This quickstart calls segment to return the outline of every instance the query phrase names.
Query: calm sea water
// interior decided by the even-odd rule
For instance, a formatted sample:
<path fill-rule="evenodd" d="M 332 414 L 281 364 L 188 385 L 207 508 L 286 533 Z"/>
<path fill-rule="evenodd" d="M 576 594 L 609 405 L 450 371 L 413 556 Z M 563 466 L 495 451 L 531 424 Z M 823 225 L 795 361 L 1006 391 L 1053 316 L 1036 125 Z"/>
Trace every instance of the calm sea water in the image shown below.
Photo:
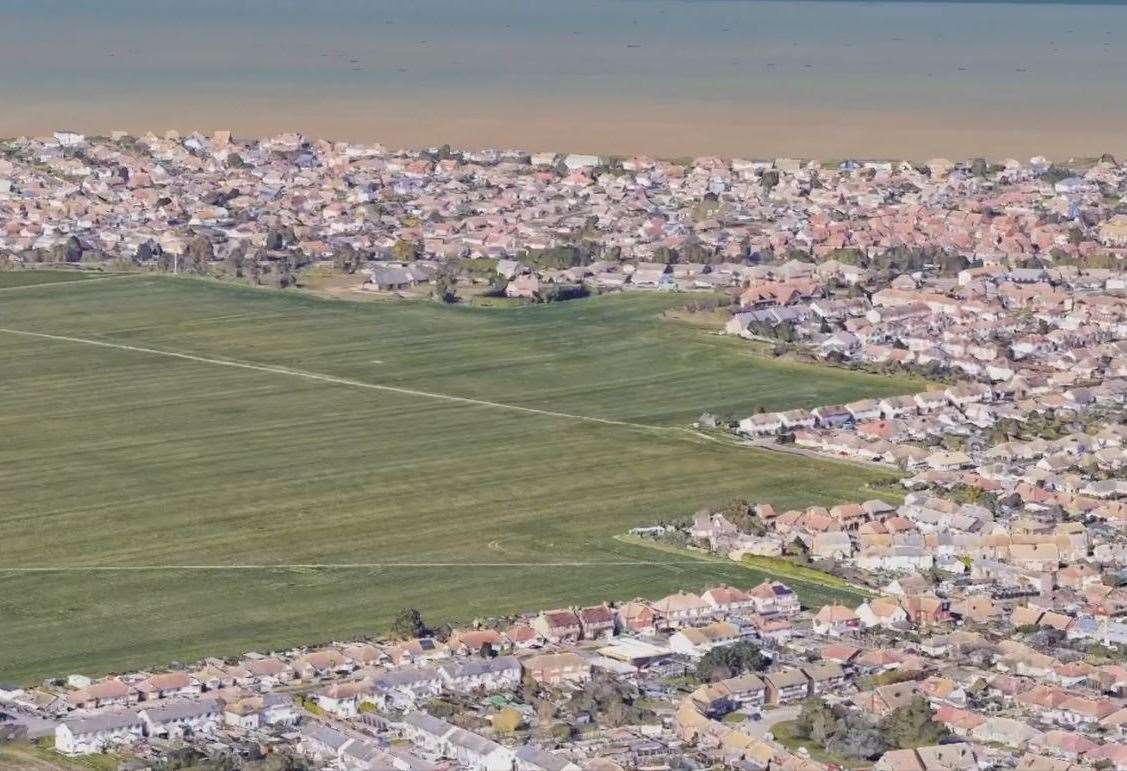
<path fill-rule="evenodd" d="M 1042 151 L 1055 155 L 1127 150 L 1127 4 L 1060 2 L 815 2 L 796 0 L 305 0 L 102 0 L 0 0 L 0 135 L 36 132 L 63 125 L 89 130 L 229 127 L 254 132 L 288 129 L 412 145 L 440 141 L 541 146 L 563 142 L 581 149 L 662 152 L 914 154 Z"/>

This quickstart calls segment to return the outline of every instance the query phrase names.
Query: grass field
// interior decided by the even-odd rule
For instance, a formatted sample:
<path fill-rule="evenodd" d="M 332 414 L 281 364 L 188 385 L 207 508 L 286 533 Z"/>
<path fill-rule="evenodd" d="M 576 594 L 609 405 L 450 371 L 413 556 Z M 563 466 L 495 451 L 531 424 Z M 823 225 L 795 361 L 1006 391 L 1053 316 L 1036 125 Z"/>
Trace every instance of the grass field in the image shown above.
<path fill-rule="evenodd" d="M 6 288 L 32 286 L 43 284 L 79 281 L 100 277 L 97 273 L 57 270 L 16 270 L 12 271 L 0 271 L 0 289 Z"/>
<path fill-rule="evenodd" d="M 0 679 L 26 679 L 75 671 L 98 672 L 261 647 L 379 632 L 400 607 L 416 606 L 435 622 L 609 598 L 649 596 L 719 580 L 748 584 L 746 568 L 665 556 L 613 540 L 627 528 L 741 496 L 789 506 L 869 497 L 859 488 L 883 476 L 848 466 L 726 446 L 679 429 L 703 410 L 741 413 L 903 392 L 919 385 L 765 360 L 730 340 L 657 317 L 677 297 L 611 297 L 521 309 L 444 308 L 432 303 L 351 303 L 181 279 L 135 277 L 66 287 L 47 285 L 0 294 L 0 479 Z M 11 330 L 69 336 L 140 350 L 16 334 Z"/>

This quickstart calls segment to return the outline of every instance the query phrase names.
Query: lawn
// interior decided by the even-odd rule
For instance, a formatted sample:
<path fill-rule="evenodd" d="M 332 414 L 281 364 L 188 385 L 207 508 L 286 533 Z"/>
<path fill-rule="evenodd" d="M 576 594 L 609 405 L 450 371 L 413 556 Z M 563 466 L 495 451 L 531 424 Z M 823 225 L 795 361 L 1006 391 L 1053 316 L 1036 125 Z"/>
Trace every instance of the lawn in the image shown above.
<path fill-rule="evenodd" d="M 97 273 L 57 270 L 9 270 L 0 272 L 0 289 L 6 288 L 32 286 L 42 284 L 78 281 L 99 277 Z"/>
<path fill-rule="evenodd" d="M 97 672 L 382 631 L 398 608 L 415 605 L 432 621 L 467 621 L 477 616 L 615 598 L 650 596 L 720 580 L 748 584 L 748 568 L 658 554 L 613 539 L 625 529 L 741 496 L 788 507 L 872 497 L 862 487 L 888 477 L 851 466 L 726 446 L 678 429 L 704 410 L 739 414 L 904 392 L 919 385 L 763 359 L 727 339 L 658 316 L 679 299 L 666 296 L 605 297 L 545 307 L 505 309 L 446 308 L 429 302 L 356 303 L 174 278 L 140 277 L 59 289 L 50 285 L 0 294 L 0 327 L 190 354 L 195 360 L 0 331 L 0 679 L 26 680 L 74 671 Z M 437 393 L 486 402 L 450 401 Z M 55 570 L 96 566 L 110 571 Z M 219 360 L 267 367 L 223 366 Z"/>
<path fill-rule="evenodd" d="M 766 579 L 782 580 L 798 593 L 804 606 L 815 609 L 827 604 L 859 605 L 871 597 L 871 593 L 840 578 L 816 569 L 798 564 L 782 558 L 755 556 L 748 556 L 738 563 L 724 557 L 694 549 L 685 549 L 653 540 L 629 535 L 616 537 L 621 542 L 685 558 L 694 558 L 724 567 L 735 565 L 744 568 L 743 578 L 732 583 L 740 585 L 757 584 Z"/>

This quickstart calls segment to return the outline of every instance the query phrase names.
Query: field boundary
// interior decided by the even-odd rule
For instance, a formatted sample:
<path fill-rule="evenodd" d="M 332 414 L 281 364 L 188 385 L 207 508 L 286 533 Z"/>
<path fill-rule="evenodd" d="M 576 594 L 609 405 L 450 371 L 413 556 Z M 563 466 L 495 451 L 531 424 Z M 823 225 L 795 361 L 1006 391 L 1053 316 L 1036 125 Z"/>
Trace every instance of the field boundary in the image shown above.
<path fill-rule="evenodd" d="M 657 566 L 676 564 L 699 564 L 701 559 L 679 559 L 675 560 L 606 560 L 491 562 L 427 561 L 354 563 L 220 564 L 58 566 L 0 567 L 0 574 L 9 573 L 117 572 L 200 571 L 317 570 L 389 569 L 402 568 L 544 568 Z"/>
<path fill-rule="evenodd" d="M 144 277 L 147 274 L 135 273 L 116 275 L 79 280 L 67 280 L 49 281 L 5 287 L 0 287 L 0 292 L 7 292 L 36 289 L 40 289 L 48 287 L 85 285 L 107 281 L 121 280 L 140 277 Z"/>
<path fill-rule="evenodd" d="M 0 327 L 0 332 L 12 335 L 94 346 L 179 359 L 218 366 L 224 366 L 306 379 L 337 385 L 396 393 L 404 395 L 556 418 L 665 434 L 742 449 L 759 449 L 734 439 L 723 438 L 682 426 L 665 426 L 569 413 L 449 394 L 374 383 L 277 365 L 206 356 L 178 351 L 152 348 L 102 340 Z"/>

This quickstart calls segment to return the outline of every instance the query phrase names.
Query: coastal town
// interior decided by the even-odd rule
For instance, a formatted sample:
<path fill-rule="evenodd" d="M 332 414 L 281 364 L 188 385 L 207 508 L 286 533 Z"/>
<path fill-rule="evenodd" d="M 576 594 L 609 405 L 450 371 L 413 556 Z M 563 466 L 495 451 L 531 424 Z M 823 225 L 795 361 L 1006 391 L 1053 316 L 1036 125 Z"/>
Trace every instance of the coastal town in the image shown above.
<path fill-rule="evenodd" d="M 719 444 L 887 471 L 897 477 L 866 499 L 792 510 L 770 500 L 743 500 L 634 528 L 620 537 L 637 547 L 742 569 L 743 584 L 687 585 L 667 596 L 611 596 L 581 607 L 568 595 L 518 615 L 446 622 L 404 607 L 393 628 L 345 639 L 114 673 L 59 672 L 42 681 L 0 683 L 0 741 L 40 761 L 54 757 L 101 763 L 97 768 L 329 768 L 344 771 L 667 771 L 724 767 L 748 771 L 1127 770 L 1127 166 L 1108 156 L 1065 164 L 1045 159 L 905 162 L 622 158 L 509 150 L 398 150 L 284 134 L 257 140 L 216 133 L 91 136 L 63 130 L 51 136 L 0 141 L 0 266 L 9 271 L 72 270 L 119 281 L 136 274 L 175 274 L 365 302 L 538 305 L 613 293 L 668 293 L 681 299 L 677 321 L 750 355 L 888 376 L 919 384 L 901 395 L 751 414 L 702 413 L 690 431 Z"/>

